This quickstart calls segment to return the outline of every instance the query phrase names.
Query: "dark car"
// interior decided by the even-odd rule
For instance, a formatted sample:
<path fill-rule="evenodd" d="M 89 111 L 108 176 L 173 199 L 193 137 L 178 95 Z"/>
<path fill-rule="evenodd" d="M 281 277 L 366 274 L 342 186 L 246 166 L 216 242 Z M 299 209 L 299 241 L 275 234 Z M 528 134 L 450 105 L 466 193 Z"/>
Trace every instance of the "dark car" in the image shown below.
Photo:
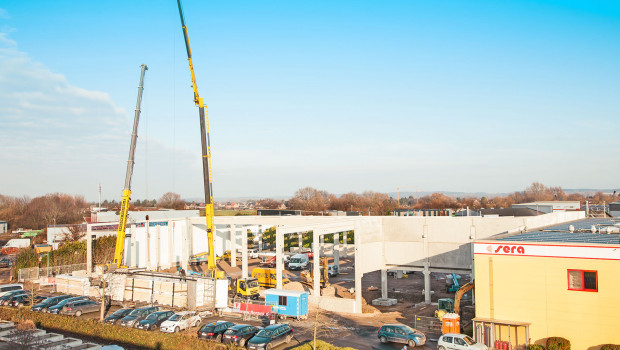
<path fill-rule="evenodd" d="M 393 342 L 398 343 L 402 343 L 406 344 L 410 347 L 420 346 L 425 344 L 426 338 L 424 334 L 408 326 L 400 324 L 386 324 L 380 328 L 378 333 L 378 337 L 381 343 Z"/>
<path fill-rule="evenodd" d="M 97 312 L 101 310 L 101 304 L 96 302 L 92 300 L 80 300 L 68 303 L 59 311 L 59 315 L 60 314 L 79 317 L 83 314 Z"/>
<path fill-rule="evenodd" d="M 138 323 L 137 328 L 145 330 L 152 330 L 158 328 L 161 324 L 161 323 L 165 321 L 176 313 L 173 311 L 160 311 L 152 313 Z"/>
<path fill-rule="evenodd" d="M 127 327 L 136 327 L 140 321 L 144 319 L 149 315 L 154 312 L 160 311 L 160 307 L 142 307 L 144 308 L 135 309 L 130 313 L 124 317 L 120 320 L 120 325 Z"/>
<path fill-rule="evenodd" d="M 0 259 L 0 268 L 3 268 L 12 267 L 13 263 L 13 261 L 9 258 L 5 257 Z"/>
<path fill-rule="evenodd" d="M 59 295 L 61 296 L 56 296 L 50 297 L 37 304 L 36 304 L 31 307 L 31 311 L 40 311 L 45 312 L 48 308 L 57 304 L 64 300 L 73 297 L 70 295 Z"/>
<path fill-rule="evenodd" d="M 290 343 L 293 335 L 291 325 L 284 323 L 271 325 L 261 330 L 252 338 L 248 341 L 247 345 L 248 349 L 256 350 L 261 349 L 269 350 L 283 343 Z"/>
<path fill-rule="evenodd" d="M 252 338 L 261 329 L 254 326 L 243 324 L 239 324 L 231 327 L 226 330 L 222 339 L 222 343 L 231 343 L 241 347 L 244 347 L 248 340 Z"/>
<path fill-rule="evenodd" d="M 227 329 L 234 326 L 234 323 L 226 321 L 218 321 L 203 325 L 198 331 L 197 334 L 199 338 L 210 340 L 214 340 L 218 342 L 222 342 L 223 335 Z"/>
<path fill-rule="evenodd" d="M 126 316 L 134 310 L 135 309 L 129 308 L 124 308 L 116 311 L 112 314 L 108 316 L 104 319 L 104 323 L 110 324 L 114 324 L 121 319 Z"/>
<path fill-rule="evenodd" d="M 46 312 L 49 313 L 54 314 L 58 314 L 61 309 L 68 303 L 81 300 L 87 300 L 88 298 L 84 296 L 81 296 L 77 297 L 71 297 L 63 300 L 58 303 L 58 304 L 48 307 Z"/>
<path fill-rule="evenodd" d="M 32 296 L 29 292 L 29 294 L 22 294 L 13 296 L 9 301 L 8 305 L 10 306 L 19 307 L 27 305 L 33 304 L 32 300 Z M 38 303 L 47 298 L 44 297 L 35 295 L 34 298 L 34 304 Z"/>
<path fill-rule="evenodd" d="M 19 295 L 29 294 L 31 292 L 26 290 L 20 289 L 22 290 L 17 290 L 8 292 L 2 296 L 0 298 L 0 305 L 9 305 L 9 302 L 12 297 Z"/>

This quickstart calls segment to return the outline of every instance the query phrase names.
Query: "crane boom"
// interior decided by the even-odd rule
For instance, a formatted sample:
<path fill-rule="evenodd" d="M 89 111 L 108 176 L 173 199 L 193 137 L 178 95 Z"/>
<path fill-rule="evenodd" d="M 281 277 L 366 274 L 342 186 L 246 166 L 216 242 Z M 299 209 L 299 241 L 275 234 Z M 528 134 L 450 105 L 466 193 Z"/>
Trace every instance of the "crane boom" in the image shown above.
<path fill-rule="evenodd" d="M 135 112 L 133 128 L 130 146 L 129 156 L 127 164 L 126 177 L 122 195 L 121 208 L 119 214 L 119 222 L 117 230 L 117 237 L 114 258 L 114 265 L 119 268 L 122 264 L 125 237 L 125 233 L 131 194 L 131 182 L 134 164 L 136 143 L 142 97 L 145 72 L 148 68 L 145 64 L 141 64 L 141 70 L 140 81 L 138 89 L 138 94 Z"/>
<path fill-rule="evenodd" d="M 208 108 L 203 104 L 203 99 L 199 97 L 193 65 L 191 50 L 188 33 L 180 0 L 177 1 L 188 59 L 192 82 L 192 86 L 194 94 L 194 103 L 199 109 L 202 151 L 203 173 L 205 200 L 205 210 L 207 234 L 209 250 L 208 261 L 208 269 L 215 275 L 216 266 L 215 262 L 214 243 L 214 214 L 211 175 L 211 159 L 210 142 L 208 118 Z"/>

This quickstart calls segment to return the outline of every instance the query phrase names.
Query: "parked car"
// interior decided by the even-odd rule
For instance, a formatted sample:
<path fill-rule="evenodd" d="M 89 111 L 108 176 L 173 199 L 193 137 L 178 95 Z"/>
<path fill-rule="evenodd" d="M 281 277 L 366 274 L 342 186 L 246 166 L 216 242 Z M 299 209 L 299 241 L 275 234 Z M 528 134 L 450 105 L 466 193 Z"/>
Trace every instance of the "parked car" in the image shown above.
<path fill-rule="evenodd" d="M 121 319 L 126 316 L 134 310 L 133 308 L 123 308 L 116 311 L 110 315 L 104 318 L 104 323 L 110 324 L 114 324 Z"/>
<path fill-rule="evenodd" d="M 22 295 L 30 293 L 30 291 L 29 291 L 21 289 L 20 290 L 16 290 L 8 292 L 1 296 L 0 297 L 0 305 L 9 305 L 9 301 L 13 296 Z"/>
<path fill-rule="evenodd" d="M 231 343 L 236 345 L 240 347 L 244 347 L 248 340 L 255 336 L 257 332 L 261 330 L 261 328 L 249 325 L 243 324 L 238 324 L 240 325 L 235 325 L 227 329 L 224 333 L 222 340 L 223 343 Z"/>
<path fill-rule="evenodd" d="M 381 343 L 393 342 L 398 343 L 402 343 L 406 344 L 410 347 L 420 346 L 425 344 L 426 338 L 424 334 L 408 326 L 400 324 L 386 324 L 380 328 L 378 333 L 378 337 Z"/>
<path fill-rule="evenodd" d="M 203 325 L 198 331 L 197 334 L 199 338 L 210 340 L 214 340 L 218 342 L 222 342 L 223 335 L 227 329 L 234 326 L 234 323 L 226 321 L 218 321 Z"/>
<path fill-rule="evenodd" d="M 264 349 L 269 350 L 283 343 L 289 344 L 293 336 L 292 329 L 288 323 L 281 323 L 279 324 L 271 325 L 261 330 L 252 338 L 247 342 L 247 348 L 253 350 Z"/>
<path fill-rule="evenodd" d="M 197 313 L 193 311 L 183 311 L 175 314 L 169 318 L 160 325 L 160 331 L 164 332 L 173 333 L 180 332 L 178 331 L 188 329 L 191 327 L 195 327 L 199 325 L 202 321 L 201 317 Z"/>
<path fill-rule="evenodd" d="M 145 319 L 140 321 L 137 327 L 139 329 L 148 330 L 152 330 L 158 328 L 165 321 L 175 314 L 173 311 L 160 311 L 149 314 Z"/>
<path fill-rule="evenodd" d="M 247 250 L 248 258 L 252 259 L 256 259 L 259 258 L 258 249 L 249 249 Z"/>
<path fill-rule="evenodd" d="M 488 347 L 485 345 L 480 343 L 476 343 L 472 338 L 467 335 L 461 334 L 453 334 L 449 333 L 441 336 L 438 341 L 438 350 L 454 349 L 457 350 L 465 349 L 470 350 L 488 350 Z"/>
<path fill-rule="evenodd" d="M 23 285 L 21 284 L 8 284 L 4 285 L 0 285 L 0 297 L 11 291 L 22 290 L 23 290 Z"/>
<path fill-rule="evenodd" d="M 101 310 L 101 304 L 97 302 L 90 300 L 81 300 L 68 303 L 59 311 L 59 315 L 60 314 L 79 317 L 83 314 L 88 313 L 97 312 Z"/>
<path fill-rule="evenodd" d="M 47 298 L 44 297 L 35 295 L 34 298 L 34 302 L 32 302 L 32 294 L 28 293 L 29 294 L 22 294 L 16 295 L 12 297 L 11 298 L 8 303 L 9 306 L 17 307 L 21 307 L 27 305 L 35 304 L 40 302 Z"/>
<path fill-rule="evenodd" d="M 59 302 L 58 304 L 48 307 L 46 311 L 48 313 L 54 314 L 58 314 L 61 309 L 67 304 L 73 302 L 81 300 L 88 300 L 88 298 L 84 296 L 79 296 L 77 297 L 73 297 L 65 299 Z"/>
<path fill-rule="evenodd" d="M 144 319 L 149 315 L 154 312 L 160 311 L 160 307 L 145 307 L 141 308 L 135 309 L 120 320 L 120 325 L 127 327 L 136 327 L 140 321 Z"/>
<path fill-rule="evenodd" d="M 339 274 L 339 270 L 338 266 L 331 264 L 329 264 L 328 267 L 328 276 L 330 277 L 334 277 L 338 275 Z"/>
<path fill-rule="evenodd" d="M 0 268 L 5 268 L 12 267 L 13 265 L 13 261 L 9 258 L 5 257 L 0 259 Z"/>
<path fill-rule="evenodd" d="M 45 312 L 48 308 L 57 304 L 64 300 L 73 297 L 70 295 L 59 295 L 61 296 L 56 296 L 50 297 L 37 304 L 36 304 L 31 307 L 31 311 L 38 311 Z"/>
<path fill-rule="evenodd" d="M 309 264 L 309 258 L 307 254 L 294 254 L 290 259 L 288 265 L 288 269 L 291 270 L 302 270 L 307 268 Z"/>

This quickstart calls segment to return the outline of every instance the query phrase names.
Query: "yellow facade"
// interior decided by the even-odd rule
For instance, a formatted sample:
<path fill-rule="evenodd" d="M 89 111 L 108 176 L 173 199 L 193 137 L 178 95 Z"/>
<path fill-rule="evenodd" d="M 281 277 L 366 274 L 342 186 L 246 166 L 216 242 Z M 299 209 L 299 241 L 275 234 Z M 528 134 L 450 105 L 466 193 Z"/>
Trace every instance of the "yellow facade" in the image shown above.
<path fill-rule="evenodd" d="M 524 322 L 530 323 L 529 330 L 530 343 L 544 345 L 548 337 L 557 336 L 569 339 L 573 349 L 595 350 L 603 344 L 620 344 L 620 261 L 579 258 L 521 256 L 509 255 L 475 254 L 475 300 L 476 318 L 480 318 Z M 598 275 L 598 291 L 594 292 L 568 290 L 568 269 L 587 270 L 596 270 Z"/>

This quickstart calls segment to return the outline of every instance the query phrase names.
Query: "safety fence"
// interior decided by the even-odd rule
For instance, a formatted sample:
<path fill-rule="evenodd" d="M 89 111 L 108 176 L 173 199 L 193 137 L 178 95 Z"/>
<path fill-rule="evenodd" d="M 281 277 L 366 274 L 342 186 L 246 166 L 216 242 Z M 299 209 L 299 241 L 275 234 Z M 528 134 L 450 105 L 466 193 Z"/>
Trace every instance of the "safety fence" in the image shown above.
<path fill-rule="evenodd" d="M 41 268 L 37 267 L 27 268 L 23 268 L 18 271 L 18 278 L 19 282 L 31 281 L 46 277 L 52 277 L 56 275 L 69 274 L 75 271 L 86 270 L 86 263 L 80 263 L 82 264 L 77 264 L 57 266 L 43 267 Z"/>
<path fill-rule="evenodd" d="M 442 333 L 442 323 L 437 317 L 417 316 L 416 314 L 414 328 L 419 331 L 425 333 L 428 339 L 437 339 Z"/>

